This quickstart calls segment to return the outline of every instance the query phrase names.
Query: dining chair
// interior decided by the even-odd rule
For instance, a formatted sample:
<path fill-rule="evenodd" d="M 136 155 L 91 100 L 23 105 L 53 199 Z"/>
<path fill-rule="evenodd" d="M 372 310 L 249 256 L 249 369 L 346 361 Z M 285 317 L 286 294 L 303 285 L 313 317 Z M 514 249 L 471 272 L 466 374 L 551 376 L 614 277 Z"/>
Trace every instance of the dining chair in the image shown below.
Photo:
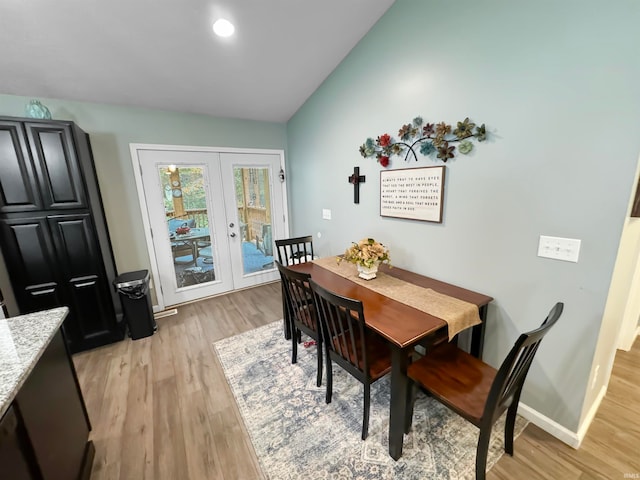
<path fill-rule="evenodd" d="M 277 253 L 278 261 L 282 265 L 286 266 L 304 262 L 314 259 L 313 250 L 312 235 L 297 237 L 285 239 L 280 239 L 275 241 Z M 291 320 L 288 316 L 284 303 L 284 291 L 282 292 L 283 302 L 284 335 L 286 339 L 291 339 L 291 330 L 290 326 Z"/>
<path fill-rule="evenodd" d="M 485 478 L 487 456 L 492 427 L 505 411 L 507 411 L 505 426 L 505 451 L 513 457 L 513 438 L 516 415 L 522 388 L 534 357 L 543 338 L 557 321 L 562 313 L 564 304 L 558 301 L 553 307 L 540 327 L 527 333 L 521 334 L 498 370 L 449 343 L 445 343 L 409 365 L 407 375 L 413 383 L 413 400 L 417 387 L 422 388 L 436 399 L 480 429 L 476 453 L 476 479 L 481 480 Z M 410 426 L 413 413 L 413 402 L 407 413 L 407 425 Z"/>
<path fill-rule="evenodd" d="M 202 257 L 203 258 L 202 262 L 205 264 L 213 264 L 213 257 L 212 246 L 210 241 L 202 240 L 197 240 L 196 243 L 196 249 L 198 253 L 198 257 Z"/>
<path fill-rule="evenodd" d="M 283 266 L 280 262 L 275 261 L 280 274 L 283 287 L 284 302 L 288 311 L 291 322 L 292 364 L 297 363 L 297 351 L 301 338 L 302 331 L 316 342 L 317 358 L 317 387 L 321 386 L 323 364 L 322 337 L 318 325 L 316 311 L 311 290 L 309 283 L 310 275 L 305 273 L 295 271 Z"/>
<path fill-rule="evenodd" d="M 283 265 L 291 265 L 312 260 L 314 257 L 312 235 L 278 240 L 275 241 L 277 252 L 279 262 Z"/>
<path fill-rule="evenodd" d="M 196 265 L 196 256 L 193 245 L 190 241 L 185 241 L 177 240 L 172 242 L 171 243 L 171 248 L 174 264 L 179 265 Z"/>
<path fill-rule="evenodd" d="M 311 279 L 310 283 L 313 293 L 325 349 L 327 379 L 326 384 L 326 404 L 331 402 L 333 389 L 332 362 L 335 362 L 364 385 L 364 401 L 362 431 L 362 440 L 366 439 L 368 435 L 370 404 L 370 385 L 391 371 L 391 353 L 389 345 L 366 327 L 362 301 L 341 296 L 320 286 Z"/>

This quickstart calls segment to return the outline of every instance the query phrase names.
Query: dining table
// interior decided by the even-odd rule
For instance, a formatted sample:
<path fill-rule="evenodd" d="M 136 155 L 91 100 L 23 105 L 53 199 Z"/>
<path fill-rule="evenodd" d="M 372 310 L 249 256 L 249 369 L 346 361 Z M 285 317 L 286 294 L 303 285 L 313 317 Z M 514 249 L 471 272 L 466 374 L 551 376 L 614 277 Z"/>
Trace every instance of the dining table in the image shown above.
<path fill-rule="evenodd" d="M 169 238 L 171 242 L 183 242 L 189 245 L 192 251 L 194 263 L 198 254 L 197 247 L 199 241 L 210 241 L 210 232 L 208 227 L 195 227 L 190 229 L 185 233 L 179 234 L 174 231 L 169 231 Z"/>
<path fill-rule="evenodd" d="M 371 288 L 355 278 L 351 279 L 337 273 L 327 266 L 326 258 L 323 265 L 317 260 L 290 266 L 294 270 L 310 274 L 312 279 L 321 286 L 340 295 L 362 301 L 366 326 L 372 331 L 378 334 L 390 344 L 392 362 L 390 394 L 389 439 L 389 455 L 397 461 L 402 455 L 404 434 L 409 432 L 411 423 L 406 414 L 411 411 L 411 383 L 406 374 L 411 354 L 416 346 L 426 341 L 431 335 L 446 333 L 449 325 L 445 320 Z M 424 288 L 425 295 L 430 290 L 476 306 L 478 310 L 477 314 L 480 320 L 478 324 L 455 336 L 455 340 L 468 336 L 467 349 L 473 355 L 481 359 L 483 347 L 487 308 L 493 298 L 446 282 L 415 273 L 408 270 L 382 264 L 379 269 L 382 274 L 401 280 L 412 287 L 412 292 L 416 291 L 415 286 Z M 375 278 L 368 282 L 376 282 Z"/>

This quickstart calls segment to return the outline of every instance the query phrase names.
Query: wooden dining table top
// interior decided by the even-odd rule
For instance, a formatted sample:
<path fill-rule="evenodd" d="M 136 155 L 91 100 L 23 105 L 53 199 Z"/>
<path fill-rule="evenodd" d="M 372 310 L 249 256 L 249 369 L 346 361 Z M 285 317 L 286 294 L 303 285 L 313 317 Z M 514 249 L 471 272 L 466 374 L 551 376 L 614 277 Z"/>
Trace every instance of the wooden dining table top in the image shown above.
<path fill-rule="evenodd" d="M 313 262 L 307 262 L 289 266 L 294 270 L 310 274 L 314 281 L 320 285 L 340 295 L 362 301 L 367 326 L 398 347 L 405 348 L 415 344 L 428 335 L 446 327 L 446 321 L 383 295 L 349 280 L 318 265 Z M 494 299 L 492 297 L 396 267 L 390 267 L 384 264 L 380 266 L 379 271 L 410 283 L 474 304 L 479 308 L 486 305 Z"/>

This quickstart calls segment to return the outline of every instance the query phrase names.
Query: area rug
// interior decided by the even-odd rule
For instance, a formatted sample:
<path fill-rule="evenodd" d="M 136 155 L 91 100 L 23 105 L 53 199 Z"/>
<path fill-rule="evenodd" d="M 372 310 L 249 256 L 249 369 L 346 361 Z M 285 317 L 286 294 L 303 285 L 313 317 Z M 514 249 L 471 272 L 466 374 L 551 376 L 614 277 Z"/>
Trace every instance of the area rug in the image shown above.
<path fill-rule="evenodd" d="M 315 348 L 298 348 L 298 364 L 291 364 L 291 344 L 282 335 L 282 320 L 214 343 L 217 352 L 264 473 L 270 480 L 307 479 L 374 480 L 389 479 L 475 479 L 475 456 L 478 433 L 476 428 L 431 398 L 419 393 L 415 405 L 412 431 L 405 436 L 402 457 L 396 462 L 388 454 L 389 401 L 390 381 L 389 375 L 372 385 L 369 435 L 366 441 L 361 440 L 363 385 L 334 364 L 334 382 L 332 404 L 325 404 L 325 387 L 316 387 L 316 371 Z M 487 468 L 491 467 L 503 453 L 504 415 L 493 430 Z M 518 416 L 515 431 L 516 437 L 523 431 L 527 422 Z"/>

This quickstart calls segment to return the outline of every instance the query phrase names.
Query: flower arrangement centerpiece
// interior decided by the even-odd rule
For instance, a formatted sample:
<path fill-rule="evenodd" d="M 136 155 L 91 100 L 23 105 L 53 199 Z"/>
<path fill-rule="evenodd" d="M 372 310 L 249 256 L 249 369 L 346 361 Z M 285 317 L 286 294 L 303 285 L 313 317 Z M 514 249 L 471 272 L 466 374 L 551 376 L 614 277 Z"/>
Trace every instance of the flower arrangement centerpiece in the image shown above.
<path fill-rule="evenodd" d="M 186 225 L 184 225 L 179 227 L 175 230 L 178 235 L 184 235 L 189 233 L 191 228 Z"/>
<path fill-rule="evenodd" d="M 463 154 L 469 154 L 473 148 L 472 139 L 481 142 L 486 140 L 486 129 L 484 124 L 477 126 L 467 118 L 462 121 L 458 121 L 455 129 L 449 124 L 442 122 L 436 124 L 430 123 L 424 123 L 422 117 L 415 117 L 412 122 L 404 125 L 398 130 L 398 140 L 386 133 L 379 136 L 375 139 L 369 137 L 359 149 L 361 155 L 366 158 L 375 157 L 382 167 L 388 167 L 391 155 L 405 155 L 404 160 L 408 160 L 411 153 L 417 162 L 416 150 L 426 156 L 436 155 L 436 157 L 444 162 L 454 157 L 456 152 L 456 146 L 451 144 L 458 143 L 457 151 Z"/>
<path fill-rule="evenodd" d="M 381 243 L 372 238 L 365 238 L 357 242 L 352 242 L 352 245 L 347 249 L 342 257 L 338 257 L 338 262 L 343 260 L 355 264 L 358 268 L 360 277 L 368 280 L 376 277 L 378 265 L 382 263 L 390 264 L 390 257 L 388 248 Z"/>

